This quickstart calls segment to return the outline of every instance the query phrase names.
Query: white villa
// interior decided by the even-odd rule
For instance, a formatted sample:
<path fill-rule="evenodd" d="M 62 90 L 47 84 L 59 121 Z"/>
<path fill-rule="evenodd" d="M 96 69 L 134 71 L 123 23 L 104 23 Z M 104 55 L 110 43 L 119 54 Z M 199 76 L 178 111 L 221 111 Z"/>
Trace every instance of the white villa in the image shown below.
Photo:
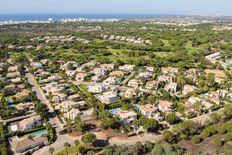
<path fill-rule="evenodd" d="M 114 114 L 118 116 L 121 122 L 121 123 L 126 124 L 128 123 L 129 124 L 133 122 L 133 121 L 137 119 L 137 114 L 133 111 L 130 110 L 126 111 L 120 111 L 120 112 L 116 114 Z"/>
<path fill-rule="evenodd" d="M 164 90 L 165 90 L 171 93 L 176 93 L 177 91 L 177 83 L 175 83 L 171 82 L 171 83 L 166 84 L 164 88 Z"/>
<path fill-rule="evenodd" d="M 145 86 L 145 88 L 150 90 L 154 89 L 157 90 L 159 86 L 159 82 L 157 81 L 148 81 Z"/>
<path fill-rule="evenodd" d="M 64 114 L 64 118 L 65 117 L 71 120 L 75 120 L 76 117 L 80 115 L 80 113 L 81 113 L 79 109 L 71 109 L 71 110 Z"/>
<path fill-rule="evenodd" d="M 119 66 L 119 69 L 125 71 L 129 72 L 134 70 L 135 66 L 136 65 L 122 65 L 124 66 Z"/>
<path fill-rule="evenodd" d="M 23 119 L 23 120 L 19 122 L 19 127 L 21 131 L 23 131 L 32 129 L 43 122 L 41 122 L 41 117 L 39 116 L 34 116 L 29 118 Z"/>
<path fill-rule="evenodd" d="M 130 87 L 137 88 L 140 86 L 140 81 L 136 79 L 131 79 L 128 83 L 129 88 Z"/>
<path fill-rule="evenodd" d="M 145 105 L 140 105 L 142 106 L 137 105 L 136 107 L 138 107 L 139 112 L 140 112 L 144 115 L 150 118 L 152 118 L 159 119 L 160 117 L 160 113 L 158 112 L 158 108 L 153 104 L 147 104 Z"/>
<path fill-rule="evenodd" d="M 173 103 L 168 101 L 160 100 L 158 105 L 158 109 L 163 112 L 165 113 L 170 112 L 173 110 Z"/>
<path fill-rule="evenodd" d="M 88 91 L 94 93 L 100 93 L 108 89 L 107 88 L 107 87 L 103 85 L 99 84 L 96 85 L 88 86 Z"/>
<path fill-rule="evenodd" d="M 113 92 L 106 92 L 101 95 L 97 95 L 96 97 L 103 103 L 108 104 L 116 102 L 117 102 L 121 99 L 117 96 L 117 94 Z"/>

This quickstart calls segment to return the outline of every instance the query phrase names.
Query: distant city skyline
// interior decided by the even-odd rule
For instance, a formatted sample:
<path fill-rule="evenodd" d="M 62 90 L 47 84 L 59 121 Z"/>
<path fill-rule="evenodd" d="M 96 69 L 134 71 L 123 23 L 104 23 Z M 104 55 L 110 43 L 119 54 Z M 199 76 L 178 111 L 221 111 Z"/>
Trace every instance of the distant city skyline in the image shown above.
<path fill-rule="evenodd" d="M 228 0 L 0 0 L 0 14 L 85 14 L 87 13 L 92 14 L 96 13 L 97 14 L 171 14 L 184 14 L 193 15 L 191 14 L 200 15 L 232 15 L 232 11 L 231 7 L 232 5 L 232 1 Z"/>

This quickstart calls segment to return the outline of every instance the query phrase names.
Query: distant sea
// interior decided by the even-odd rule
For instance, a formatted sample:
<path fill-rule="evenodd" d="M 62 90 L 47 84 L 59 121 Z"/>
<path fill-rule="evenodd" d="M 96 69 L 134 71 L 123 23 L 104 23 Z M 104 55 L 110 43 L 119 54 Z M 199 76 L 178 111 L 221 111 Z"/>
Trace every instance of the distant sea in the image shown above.
<path fill-rule="evenodd" d="M 142 18 L 146 18 L 159 17 L 178 16 L 176 15 L 172 15 L 146 14 L 11 14 L 1 15 L 0 13 L 0 21 L 7 21 L 11 20 L 16 21 L 35 20 L 47 20 L 48 18 L 52 18 L 57 21 L 67 18 L 78 18 L 95 19 L 110 19 L 114 18 L 121 19 Z"/>

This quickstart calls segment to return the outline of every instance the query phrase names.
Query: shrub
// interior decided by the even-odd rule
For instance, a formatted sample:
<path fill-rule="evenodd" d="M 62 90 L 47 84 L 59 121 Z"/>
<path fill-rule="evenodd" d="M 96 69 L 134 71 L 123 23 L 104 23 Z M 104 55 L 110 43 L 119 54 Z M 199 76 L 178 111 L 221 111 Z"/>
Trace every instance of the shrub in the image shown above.
<path fill-rule="evenodd" d="M 218 132 L 217 131 L 214 127 L 215 126 L 209 126 L 209 127 L 203 130 L 202 135 L 205 137 L 209 137 Z"/>
<path fill-rule="evenodd" d="M 174 113 L 170 113 L 166 115 L 165 118 L 165 119 L 168 123 L 173 124 L 177 123 L 179 120 L 179 119 Z"/>
<path fill-rule="evenodd" d="M 225 134 L 227 131 L 224 125 L 221 126 L 220 125 L 217 129 L 217 132 L 220 134 Z"/>
<path fill-rule="evenodd" d="M 223 145 L 223 142 L 220 137 L 215 137 L 213 140 L 213 145 L 219 147 Z"/>
<path fill-rule="evenodd" d="M 232 139 L 232 133 L 227 133 L 225 136 L 225 141 L 231 141 Z"/>
<path fill-rule="evenodd" d="M 177 124 L 173 127 L 173 131 L 175 134 L 176 135 L 180 135 L 176 138 L 181 139 L 185 139 L 191 137 L 191 136 L 199 133 L 200 128 L 199 124 L 192 121 L 190 120 L 186 120 L 188 121 L 185 121 L 181 123 Z"/>
<path fill-rule="evenodd" d="M 193 142 L 191 143 L 197 144 L 201 143 L 202 140 L 200 136 L 198 135 L 194 135 L 196 136 L 193 136 L 191 140 Z"/>
<path fill-rule="evenodd" d="M 165 154 L 164 150 L 162 146 L 163 145 L 157 144 L 156 144 L 153 149 L 152 151 L 152 155 L 156 155 L 161 154 L 159 155 L 164 154 Z"/>
<path fill-rule="evenodd" d="M 147 151 L 147 152 L 151 151 L 154 146 L 154 144 L 153 143 L 149 141 L 145 141 L 144 147 Z"/>
<path fill-rule="evenodd" d="M 89 145 L 89 144 L 93 143 L 97 140 L 96 135 L 92 133 L 87 133 L 89 134 L 85 134 L 84 137 L 83 135 L 81 139 L 83 143 L 85 143 Z"/>
<path fill-rule="evenodd" d="M 175 135 L 171 134 L 173 133 L 167 130 L 163 132 L 162 135 L 164 137 L 165 141 L 169 142 L 170 143 L 174 142 L 176 138 L 175 139 Z"/>
<path fill-rule="evenodd" d="M 227 132 L 232 132 L 232 122 L 228 122 L 224 124 L 225 128 L 226 128 Z"/>

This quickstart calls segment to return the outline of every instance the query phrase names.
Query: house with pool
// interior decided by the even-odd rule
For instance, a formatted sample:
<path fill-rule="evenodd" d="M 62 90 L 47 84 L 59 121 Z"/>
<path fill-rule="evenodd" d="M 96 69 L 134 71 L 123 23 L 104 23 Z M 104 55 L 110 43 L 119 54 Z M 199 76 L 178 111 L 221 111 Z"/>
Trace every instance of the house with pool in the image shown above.
<path fill-rule="evenodd" d="M 108 104 L 118 102 L 120 99 L 115 92 L 106 92 L 101 95 L 96 95 L 96 98 L 102 102 L 103 103 Z"/>
<path fill-rule="evenodd" d="M 34 137 L 30 135 L 29 136 L 20 138 L 17 136 L 12 137 L 8 139 L 11 146 L 11 148 L 15 155 L 16 154 L 21 154 L 27 151 L 32 151 L 33 153 L 33 151 L 38 149 L 42 146 L 47 145 L 49 144 L 48 140 L 46 136 L 36 136 Z"/>
<path fill-rule="evenodd" d="M 153 104 L 149 104 L 141 105 L 135 104 L 133 105 L 136 110 L 137 110 L 143 115 L 147 116 L 149 118 L 153 118 L 159 120 L 161 119 L 160 114 L 158 110 L 158 107 Z"/>
<path fill-rule="evenodd" d="M 41 124 L 42 122 L 41 123 L 41 118 L 38 114 L 38 116 L 34 116 L 23 120 L 19 122 L 19 127 L 21 131 L 28 130 L 29 130 L 36 127 L 36 126 Z"/>
<path fill-rule="evenodd" d="M 9 130 L 12 132 L 19 131 L 23 131 L 30 130 L 42 124 L 41 119 L 42 118 L 38 115 L 33 116 L 28 118 L 26 118 L 18 122 L 10 124 L 9 126 Z"/>
<path fill-rule="evenodd" d="M 115 109 L 114 109 L 108 111 L 115 116 L 119 117 L 121 123 L 124 124 L 129 124 L 133 122 L 133 121 L 137 119 L 137 113 L 133 112 L 135 111 L 129 110 L 124 111 L 119 108 L 117 108 Z"/>

